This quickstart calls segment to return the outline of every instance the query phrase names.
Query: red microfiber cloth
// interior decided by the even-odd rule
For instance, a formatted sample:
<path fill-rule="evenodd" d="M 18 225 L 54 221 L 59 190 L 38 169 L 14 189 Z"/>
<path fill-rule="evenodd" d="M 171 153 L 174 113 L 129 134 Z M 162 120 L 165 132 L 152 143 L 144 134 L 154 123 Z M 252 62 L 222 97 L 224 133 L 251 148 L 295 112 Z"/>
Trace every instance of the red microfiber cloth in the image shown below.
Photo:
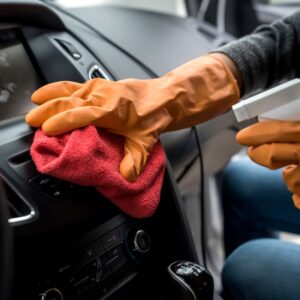
<path fill-rule="evenodd" d="M 75 184 L 86 186 L 93 186 L 103 195 L 109 199 L 125 213 L 136 218 L 141 218 L 150 217 L 155 211 L 159 203 L 161 190 L 166 162 L 164 151 L 159 141 L 154 147 L 142 172 L 138 177 L 135 182 L 128 182 L 119 172 L 119 166 L 124 154 L 123 146 L 124 142 L 123 137 L 108 132 L 102 129 L 98 129 L 93 126 L 89 126 L 82 129 L 75 130 L 69 133 L 55 137 L 49 137 L 44 134 L 42 130 L 37 130 L 35 134 L 33 143 L 31 147 L 31 155 L 37 168 L 40 173 L 47 174 Z"/>

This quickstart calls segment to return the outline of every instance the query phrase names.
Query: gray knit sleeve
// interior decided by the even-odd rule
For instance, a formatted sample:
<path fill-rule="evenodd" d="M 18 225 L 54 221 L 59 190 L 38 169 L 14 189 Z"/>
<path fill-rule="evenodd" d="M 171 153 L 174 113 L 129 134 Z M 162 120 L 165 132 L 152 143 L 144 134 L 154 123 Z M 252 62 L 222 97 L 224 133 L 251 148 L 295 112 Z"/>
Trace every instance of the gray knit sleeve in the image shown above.
<path fill-rule="evenodd" d="M 300 70 L 300 18 L 300 11 L 284 19 L 279 20 L 269 25 L 264 25 L 259 27 L 251 34 L 217 49 L 213 52 L 220 52 L 229 56 L 236 64 L 240 71 L 244 86 L 243 95 L 251 93 L 255 91 L 267 88 L 286 80 L 299 76 Z"/>

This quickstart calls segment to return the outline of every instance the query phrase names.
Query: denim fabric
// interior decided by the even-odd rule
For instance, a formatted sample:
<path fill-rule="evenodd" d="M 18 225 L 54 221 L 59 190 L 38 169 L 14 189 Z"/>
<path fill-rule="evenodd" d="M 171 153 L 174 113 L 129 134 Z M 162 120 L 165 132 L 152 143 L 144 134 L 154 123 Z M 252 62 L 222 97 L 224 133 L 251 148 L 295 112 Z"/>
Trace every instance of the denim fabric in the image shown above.
<path fill-rule="evenodd" d="M 224 229 L 226 254 L 229 255 L 233 250 L 246 241 L 258 238 L 274 236 L 274 231 L 285 231 L 293 233 L 300 233 L 300 210 L 295 208 L 291 198 L 292 194 L 288 191 L 282 177 L 282 170 L 273 171 L 255 164 L 248 159 L 245 155 L 232 161 L 226 168 L 223 174 L 223 189 Z"/>
<path fill-rule="evenodd" d="M 258 239 L 258 240 L 247 242 L 234 251 L 228 258 L 223 270 L 223 285 L 225 293 L 225 299 L 232 300 L 300 300 L 300 245 L 280 240 L 272 239 Z"/>
<path fill-rule="evenodd" d="M 300 299 L 300 245 L 270 238 L 263 238 L 273 236 L 277 230 L 300 234 L 300 211 L 294 207 L 291 196 L 282 179 L 281 170 L 271 171 L 255 164 L 245 157 L 241 157 L 232 161 L 224 171 L 223 184 L 224 230 L 226 250 L 228 257 L 224 267 L 222 277 L 226 299 L 243 300 L 292 300 Z"/>

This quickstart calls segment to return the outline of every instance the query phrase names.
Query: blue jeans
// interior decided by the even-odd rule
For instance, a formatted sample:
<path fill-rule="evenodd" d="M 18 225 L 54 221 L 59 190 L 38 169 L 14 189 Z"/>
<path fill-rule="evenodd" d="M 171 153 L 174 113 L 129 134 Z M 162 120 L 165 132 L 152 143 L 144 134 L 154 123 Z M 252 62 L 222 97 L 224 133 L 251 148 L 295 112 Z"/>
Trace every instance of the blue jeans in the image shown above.
<path fill-rule="evenodd" d="M 280 240 L 272 239 L 258 239 L 246 243 L 241 246 L 229 256 L 223 270 L 222 278 L 223 282 L 225 299 L 236 300 L 300 300 L 300 245 Z"/>
<path fill-rule="evenodd" d="M 228 299 L 245 300 L 269 300 L 300 299 L 300 245 L 269 238 L 276 236 L 276 231 L 283 231 L 300 234 L 300 211 L 294 207 L 291 196 L 282 179 L 281 170 L 272 171 L 252 163 L 247 157 L 242 157 L 231 162 L 224 171 L 223 187 L 224 228 L 225 250 L 228 257 L 222 274 L 225 293 Z"/>

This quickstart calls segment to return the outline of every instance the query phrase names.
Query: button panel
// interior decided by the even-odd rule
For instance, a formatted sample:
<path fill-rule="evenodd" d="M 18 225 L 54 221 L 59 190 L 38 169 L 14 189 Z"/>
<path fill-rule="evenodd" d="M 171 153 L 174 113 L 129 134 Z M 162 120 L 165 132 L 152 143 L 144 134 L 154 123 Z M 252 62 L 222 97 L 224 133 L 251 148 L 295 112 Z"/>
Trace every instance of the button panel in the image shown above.
<path fill-rule="evenodd" d="M 111 284 L 111 277 L 115 278 L 115 274 L 129 266 L 129 259 L 125 245 L 125 241 L 127 232 L 126 225 L 122 224 L 100 237 L 89 243 L 74 255 L 74 257 L 69 259 L 74 263 L 66 263 L 59 266 L 55 271 L 56 284 L 63 292 L 67 299 L 80 299 L 84 297 L 93 290 L 106 288 L 107 284 Z M 38 182 L 42 185 L 50 183 L 46 180 L 40 178 Z"/>
<path fill-rule="evenodd" d="M 76 186 L 73 184 L 47 175 L 41 174 L 37 176 L 30 179 L 29 182 L 34 185 L 37 189 L 47 195 L 51 202 L 59 202 L 64 199 L 71 195 L 71 194 L 75 192 Z"/>
<path fill-rule="evenodd" d="M 103 239 L 103 243 L 105 248 L 108 249 L 115 244 L 121 241 L 120 235 L 118 229 L 116 229 L 107 234 L 101 239 Z"/>
<path fill-rule="evenodd" d="M 117 272 L 123 267 L 125 266 L 128 261 L 128 259 L 125 252 L 125 248 L 123 242 L 121 242 L 114 246 L 108 251 L 107 251 L 102 254 L 95 257 L 83 267 L 80 268 L 75 272 L 69 276 L 65 284 L 67 290 L 67 294 L 72 298 L 80 297 L 84 295 L 95 288 L 101 286 L 101 284 L 108 280 L 111 275 Z"/>

